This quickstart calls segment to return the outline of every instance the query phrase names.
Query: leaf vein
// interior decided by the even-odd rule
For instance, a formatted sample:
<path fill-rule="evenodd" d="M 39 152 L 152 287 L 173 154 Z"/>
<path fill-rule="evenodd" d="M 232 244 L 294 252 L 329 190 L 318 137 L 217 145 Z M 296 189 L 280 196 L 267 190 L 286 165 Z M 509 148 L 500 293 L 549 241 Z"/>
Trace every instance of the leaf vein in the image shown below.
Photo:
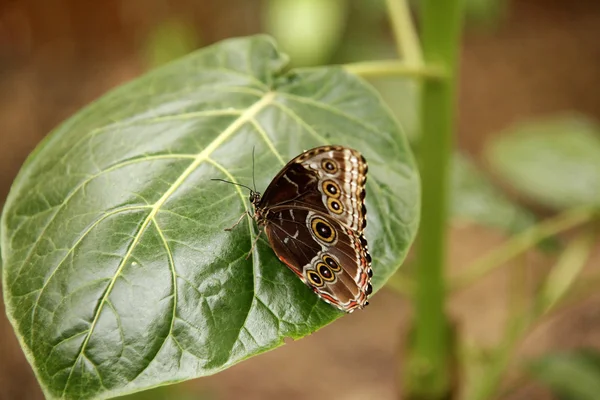
<path fill-rule="evenodd" d="M 236 343 L 239 341 L 241 333 L 245 326 L 250 314 L 256 298 L 256 291 L 257 283 L 256 281 L 257 273 L 256 269 L 257 265 L 257 260 L 256 260 L 258 253 L 253 250 L 252 259 L 253 285 L 252 291 L 253 297 L 243 322 L 240 326 L 236 339 L 232 341 L 231 346 L 228 352 L 230 356 Z M 254 234 L 252 221 L 247 204 L 246 204 L 244 196 L 239 186 L 235 185 L 237 191 L 243 204 L 249 219 L 250 219 L 249 228 L 250 238 L 252 244 L 254 240 Z M 215 161 L 211 159 L 208 160 L 216 167 L 223 172 L 230 181 L 237 183 L 235 179 L 225 168 Z"/>
<path fill-rule="evenodd" d="M 275 102 L 274 105 L 286 114 L 293 119 L 301 126 L 310 134 L 323 144 L 327 144 L 329 140 L 327 140 L 322 136 L 313 128 L 307 123 L 292 109 L 283 103 L 279 103 Z"/>
<path fill-rule="evenodd" d="M 168 261 L 172 276 L 173 294 L 173 309 L 168 333 L 163 340 L 160 347 L 154 355 L 151 360 L 148 361 L 145 367 L 140 370 L 130 381 L 134 380 L 150 367 L 151 364 L 158 356 L 165 344 L 172 335 L 174 324 L 176 318 L 177 302 L 177 279 L 178 275 L 176 272 L 172 254 L 170 247 L 162 230 L 158 224 L 155 218 L 153 218 L 152 223 L 160 237 L 168 257 Z"/>
<path fill-rule="evenodd" d="M 89 233 L 93 229 L 105 219 L 122 212 L 145 209 L 145 206 L 136 206 L 134 207 L 125 207 L 116 209 L 104 214 L 94 222 L 84 231 L 59 262 L 50 275 L 45 281 L 43 285 L 39 290 L 39 293 L 34 304 L 32 312 L 31 327 L 30 346 L 33 347 L 34 335 L 35 330 L 34 325 L 36 312 L 42 295 L 45 289 L 60 267 L 79 244 Z"/>
<path fill-rule="evenodd" d="M 15 282 L 20 276 L 23 269 L 30 260 L 30 258 L 33 254 L 34 250 L 36 249 L 49 226 L 54 222 L 55 218 L 77 192 L 94 179 L 125 166 L 131 165 L 139 162 L 152 161 L 159 159 L 179 159 L 188 158 L 188 155 L 161 155 L 149 156 L 141 158 L 137 158 L 117 163 L 91 176 L 84 180 L 71 191 L 60 204 L 53 207 L 58 209 L 55 212 L 42 229 L 36 240 L 31 246 L 29 251 L 25 257 L 23 262 L 20 267 L 14 280 Z"/>
<path fill-rule="evenodd" d="M 338 108 L 326 103 L 307 97 L 303 97 L 299 96 L 289 93 L 281 92 L 277 92 L 277 94 L 290 100 L 310 105 L 314 107 L 322 109 L 331 113 L 339 115 L 354 122 L 358 125 L 362 126 L 366 129 L 378 135 L 382 132 L 370 124 L 365 123 L 364 121 L 349 114 L 345 112 Z"/>
<path fill-rule="evenodd" d="M 152 207 L 150 212 L 139 228 L 115 273 L 104 294 L 100 301 L 91 324 L 90 330 L 83 342 L 65 385 L 63 392 L 63 397 L 68 388 L 68 383 L 78 361 L 84 354 L 105 303 L 112 290 L 117 279 L 141 238 L 144 232 L 159 210 L 170 197 L 197 168 L 200 164 L 209 160 L 210 155 L 215 150 L 244 124 L 249 121 L 258 113 L 271 103 L 274 97 L 274 93 L 269 92 L 251 106 L 238 118 L 234 121 L 202 151 L 198 154 L 194 160 L 181 174 L 157 202 Z"/>
<path fill-rule="evenodd" d="M 266 132 L 260 124 L 256 119 L 252 119 L 251 122 L 252 124 L 263 139 L 269 148 L 273 153 L 281 164 L 284 165 L 286 164 L 280 153 L 277 150 L 274 144 Z"/>

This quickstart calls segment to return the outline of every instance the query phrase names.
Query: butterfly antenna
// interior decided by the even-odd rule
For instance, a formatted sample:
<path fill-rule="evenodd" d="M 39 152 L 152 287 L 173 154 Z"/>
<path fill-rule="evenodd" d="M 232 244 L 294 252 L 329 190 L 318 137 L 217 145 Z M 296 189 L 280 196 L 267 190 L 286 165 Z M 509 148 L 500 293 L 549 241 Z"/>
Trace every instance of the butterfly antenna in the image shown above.
<path fill-rule="evenodd" d="M 219 181 L 235 185 L 243 187 L 251 191 L 251 192 L 255 192 L 251 188 L 245 185 L 239 183 L 228 181 L 223 179 L 215 178 L 210 179 L 214 181 Z"/>
<path fill-rule="evenodd" d="M 255 146 L 253 146 L 252 159 L 252 176 L 253 180 L 254 192 L 256 192 L 255 175 Z"/>

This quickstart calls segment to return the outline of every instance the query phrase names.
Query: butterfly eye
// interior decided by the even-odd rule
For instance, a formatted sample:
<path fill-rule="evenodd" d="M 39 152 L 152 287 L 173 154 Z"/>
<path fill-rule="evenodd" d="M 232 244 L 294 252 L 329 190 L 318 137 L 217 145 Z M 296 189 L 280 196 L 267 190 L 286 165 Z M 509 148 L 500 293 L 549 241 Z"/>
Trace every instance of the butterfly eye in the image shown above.
<path fill-rule="evenodd" d="M 336 162 L 334 160 L 330 159 L 324 159 L 321 164 L 322 167 L 327 173 L 334 174 L 338 171 L 338 167 Z"/>
<path fill-rule="evenodd" d="M 312 270 L 307 273 L 307 275 L 308 279 L 311 284 L 318 287 L 322 286 L 324 283 L 322 279 L 319 274 L 315 271 Z"/>
<path fill-rule="evenodd" d="M 328 197 L 327 202 L 328 209 L 332 212 L 336 214 L 342 214 L 344 210 L 341 202 L 333 198 L 329 198 Z"/>
<path fill-rule="evenodd" d="M 321 218 L 314 218 L 311 223 L 311 227 L 313 232 L 317 238 L 327 243 L 332 243 L 336 238 L 336 234 L 334 228 L 327 222 Z"/>
<path fill-rule="evenodd" d="M 317 266 L 319 274 L 323 280 L 328 281 L 326 282 L 331 282 L 335 280 L 335 277 L 333 273 L 329 267 L 323 263 L 318 263 Z"/>
<path fill-rule="evenodd" d="M 330 180 L 327 180 L 323 182 L 322 187 L 323 191 L 328 195 L 326 196 L 330 196 L 334 198 L 339 198 L 341 194 L 341 191 L 338 185 L 334 182 Z"/>
<path fill-rule="evenodd" d="M 330 269 L 336 272 L 340 271 L 342 269 L 341 268 L 338 262 L 332 257 L 328 255 L 324 255 L 323 257 L 323 261 L 328 265 Z"/>

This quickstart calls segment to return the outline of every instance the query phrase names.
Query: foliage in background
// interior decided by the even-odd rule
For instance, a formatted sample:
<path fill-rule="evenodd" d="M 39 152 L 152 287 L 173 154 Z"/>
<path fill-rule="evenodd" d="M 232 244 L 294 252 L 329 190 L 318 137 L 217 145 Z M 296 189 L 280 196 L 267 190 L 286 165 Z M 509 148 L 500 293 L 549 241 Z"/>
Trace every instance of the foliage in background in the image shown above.
<path fill-rule="evenodd" d="M 531 375 L 540 382 L 548 386 L 557 396 L 558 400 L 597 400 L 600 393 L 600 354 L 597 349 L 582 349 L 569 352 L 547 354 L 531 362 L 529 366 L 529 370 Z"/>
<path fill-rule="evenodd" d="M 600 207 L 600 125 L 583 116 L 574 114 L 566 114 L 521 123 L 509 128 L 488 145 L 488 157 L 494 171 L 503 179 L 527 198 L 552 209 L 559 210 L 583 206 Z"/>
<path fill-rule="evenodd" d="M 536 220 L 533 213 L 512 201 L 490 182 L 489 177 L 476 166 L 465 154 L 455 154 L 452 165 L 451 205 L 450 210 L 456 220 L 500 229 L 508 233 L 516 233 L 534 225 Z"/>

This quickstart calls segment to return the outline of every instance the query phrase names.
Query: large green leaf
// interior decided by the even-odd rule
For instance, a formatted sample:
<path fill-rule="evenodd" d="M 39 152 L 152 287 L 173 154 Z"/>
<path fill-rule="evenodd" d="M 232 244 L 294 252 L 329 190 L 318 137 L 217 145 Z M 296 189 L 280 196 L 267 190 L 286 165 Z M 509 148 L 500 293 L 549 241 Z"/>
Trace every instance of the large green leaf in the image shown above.
<path fill-rule="evenodd" d="M 600 353 L 594 349 L 580 349 L 580 350 L 564 353 L 550 354 L 543 356 L 531 363 L 530 370 L 534 377 L 549 386 L 554 393 L 562 400 L 597 400 L 600 394 Z"/>
<path fill-rule="evenodd" d="M 579 206 L 600 206 L 600 127 L 583 117 L 575 115 L 563 115 L 542 120 L 526 122 L 515 126 L 490 144 L 487 152 L 491 163 L 497 173 L 515 188 L 531 199 L 554 209 L 561 209 Z"/>
<path fill-rule="evenodd" d="M 252 184 L 252 148 L 256 147 L 256 184 L 263 190 L 288 159 L 313 146 L 334 142 L 360 149 L 370 163 L 367 191 L 369 222 L 366 232 L 373 260 L 375 290 L 381 287 L 402 262 L 417 229 L 419 210 L 419 180 L 411 154 L 398 126 L 374 91 L 357 78 L 335 67 L 282 72 L 286 61 L 268 37 L 260 36 L 222 42 L 168 65 L 106 95 L 55 130 L 28 158 L 13 186 L 2 214 L 1 236 L 4 292 L 8 316 L 47 396 L 70 398 L 106 397 L 215 373 L 244 359 L 283 344 L 285 337 L 300 338 L 344 315 L 321 300 L 275 257 L 267 242 L 260 239 L 250 259 L 245 258 L 259 229 L 247 219 L 232 232 L 224 232 L 249 206 L 245 189 L 209 180 L 221 178 Z"/>

